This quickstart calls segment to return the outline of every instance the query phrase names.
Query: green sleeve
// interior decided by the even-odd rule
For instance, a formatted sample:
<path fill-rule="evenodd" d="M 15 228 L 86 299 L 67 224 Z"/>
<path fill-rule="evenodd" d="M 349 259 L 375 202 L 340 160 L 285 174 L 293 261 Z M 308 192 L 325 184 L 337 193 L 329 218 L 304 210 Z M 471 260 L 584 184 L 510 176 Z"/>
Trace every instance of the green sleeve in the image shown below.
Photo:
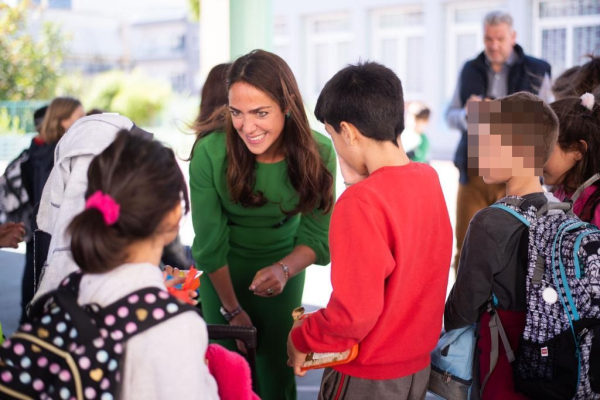
<path fill-rule="evenodd" d="M 302 214 L 299 226 L 296 235 L 296 245 L 304 245 L 310 247 L 316 254 L 317 259 L 315 263 L 319 265 L 326 265 L 330 263 L 329 238 L 329 230 L 331 215 L 331 211 L 324 215 L 322 210 L 316 209 L 308 214 Z M 333 195 L 335 200 L 335 187 L 336 171 L 337 165 L 335 152 L 331 141 L 318 133 L 314 133 L 320 149 L 321 156 L 327 168 L 333 176 Z"/>
<path fill-rule="evenodd" d="M 423 132 L 421 135 L 421 141 L 419 145 L 415 150 L 415 160 L 413 161 L 423 162 L 427 162 L 428 152 L 429 154 L 430 143 L 428 138 Z"/>
<path fill-rule="evenodd" d="M 220 197 L 216 188 L 216 179 L 220 179 L 220 173 L 224 173 L 224 169 L 221 169 L 224 159 L 219 166 L 219 160 L 211 159 L 210 154 L 215 154 L 210 147 L 212 137 L 207 137 L 197 144 L 193 157 L 190 163 L 190 180 L 191 214 L 195 236 L 192 248 L 192 253 L 197 269 L 211 273 L 226 265 L 229 248 L 229 229 L 226 216 L 222 206 Z"/>

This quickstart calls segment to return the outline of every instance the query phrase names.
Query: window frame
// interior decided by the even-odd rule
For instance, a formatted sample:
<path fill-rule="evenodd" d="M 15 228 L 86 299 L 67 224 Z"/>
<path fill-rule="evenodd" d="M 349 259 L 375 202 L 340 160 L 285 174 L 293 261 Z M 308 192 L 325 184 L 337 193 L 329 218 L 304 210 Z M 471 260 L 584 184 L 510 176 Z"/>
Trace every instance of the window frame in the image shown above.
<path fill-rule="evenodd" d="M 393 71 L 403 80 L 408 78 L 406 61 L 407 57 L 408 38 L 421 38 L 424 42 L 426 38 L 426 30 L 424 21 L 419 25 L 384 27 L 380 26 L 381 17 L 393 14 L 406 14 L 417 11 L 424 13 L 423 6 L 406 6 L 383 8 L 378 8 L 371 11 L 370 19 L 371 27 L 371 35 L 370 46 L 373 59 L 383 61 L 383 40 L 390 39 L 396 40 L 396 62 L 397 70 Z M 406 85 L 403 85 L 404 93 L 405 98 L 415 100 L 423 100 L 425 89 L 424 82 L 422 87 L 415 91 L 407 91 Z M 425 53 L 421 53 L 421 64 L 423 65 L 425 61 Z"/>
<path fill-rule="evenodd" d="M 544 0 L 533 0 L 533 52 L 535 56 L 541 58 L 542 54 L 542 31 L 545 29 L 566 29 L 565 48 L 565 70 L 575 65 L 579 64 L 584 60 L 573 60 L 574 36 L 574 32 L 575 28 L 595 26 L 600 26 L 600 14 L 577 16 L 567 16 L 540 18 L 540 3 Z M 553 78 L 558 76 L 558 72 L 562 73 L 564 71 L 552 71 Z"/>
<path fill-rule="evenodd" d="M 305 38 L 305 50 L 306 58 L 304 68 L 305 81 L 304 94 L 307 100 L 314 103 L 318 97 L 319 91 L 315 90 L 317 76 L 316 71 L 316 67 L 319 60 L 316 59 L 317 45 L 324 44 L 336 46 L 341 43 L 346 42 L 350 43 L 352 50 L 352 44 L 355 38 L 355 33 L 353 29 L 353 20 L 350 12 L 340 12 L 338 13 L 332 13 L 307 16 L 304 20 Z M 333 20 L 348 20 L 348 29 L 345 31 L 323 32 L 315 32 L 312 28 L 316 22 L 323 21 L 330 21 Z M 328 66 L 328 74 L 332 77 L 339 69 L 334 66 L 339 55 L 336 48 L 335 52 L 330 52 L 327 60 Z"/>

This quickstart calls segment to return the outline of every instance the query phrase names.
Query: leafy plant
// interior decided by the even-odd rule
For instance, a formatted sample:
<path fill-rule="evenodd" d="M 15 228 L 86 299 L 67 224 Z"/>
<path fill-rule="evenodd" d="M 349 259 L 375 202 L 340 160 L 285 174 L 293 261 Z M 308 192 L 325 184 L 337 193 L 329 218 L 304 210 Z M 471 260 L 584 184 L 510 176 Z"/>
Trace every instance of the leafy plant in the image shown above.
<path fill-rule="evenodd" d="M 95 78 L 88 94 L 84 101 L 88 108 L 97 108 L 107 111 L 119 113 L 126 116 L 139 125 L 147 125 L 152 124 L 171 97 L 171 89 L 168 83 L 147 77 L 140 71 L 136 70 L 129 74 L 119 71 L 112 71 L 101 74 Z"/>
<path fill-rule="evenodd" d="M 65 39 L 57 25 L 47 22 L 42 25 L 39 37 L 36 41 L 27 31 L 27 16 L 30 6 L 30 0 L 22 0 L 12 7 L 0 1 L 0 64 L 0 100 L 8 100 L 12 101 L 53 98 L 61 71 L 61 67 L 65 50 Z"/>

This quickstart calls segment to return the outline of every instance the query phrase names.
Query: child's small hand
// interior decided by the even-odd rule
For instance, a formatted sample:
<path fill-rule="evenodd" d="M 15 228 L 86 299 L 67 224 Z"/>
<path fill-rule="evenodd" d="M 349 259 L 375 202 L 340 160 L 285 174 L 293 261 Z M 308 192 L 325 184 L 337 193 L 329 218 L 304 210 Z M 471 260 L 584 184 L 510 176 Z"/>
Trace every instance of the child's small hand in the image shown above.
<path fill-rule="evenodd" d="M 294 371 L 294 374 L 301 377 L 305 376 L 307 371 L 301 371 L 302 366 L 306 360 L 307 354 L 301 352 L 296 349 L 291 337 L 291 331 L 288 337 L 287 346 L 288 360 L 287 362 L 288 366 L 292 367 Z M 301 325 L 303 321 L 296 321 L 292 330 L 296 327 Z"/>
<path fill-rule="evenodd" d="M 23 241 L 25 233 L 24 223 L 16 223 L 10 222 L 0 225 L 0 248 L 5 247 L 17 248 L 19 242 Z"/>
<path fill-rule="evenodd" d="M 180 276 L 180 270 L 176 268 L 170 266 L 166 266 L 163 272 L 163 278 L 166 288 L 175 287 L 179 285 L 184 283 L 186 278 L 185 276 Z M 198 298 L 198 292 L 194 290 L 188 290 L 187 293 L 189 299 L 188 303 L 192 305 L 197 305 L 198 301 L 194 299 Z M 168 279 L 169 275 L 173 278 Z"/>
<path fill-rule="evenodd" d="M 468 103 L 471 102 L 478 102 L 483 101 L 483 97 L 481 96 L 476 95 L 472 94 L 467 100 L 467 101 L 464 108 L 466 114 L 467 113 L 468 115 Z"/>

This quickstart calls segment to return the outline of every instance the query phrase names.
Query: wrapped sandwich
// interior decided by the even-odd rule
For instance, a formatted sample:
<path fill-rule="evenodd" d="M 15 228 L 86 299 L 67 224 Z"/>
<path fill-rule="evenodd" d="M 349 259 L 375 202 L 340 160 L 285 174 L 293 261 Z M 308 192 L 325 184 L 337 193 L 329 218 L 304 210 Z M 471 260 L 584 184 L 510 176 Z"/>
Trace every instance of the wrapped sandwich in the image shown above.
<path fill-rule="evenodd" d="M 358 343 L 352 347 L 352 348 L 342 352 L 322 353 L 309 353 L 301 369 L 304 371 L 312 369 L 319 369 L 348 363 L 354 360 L 358 354 Z M 307 317 L 311 313 L 306 313 L 304 307 L 299 307 L 293 310 L 292 315 L 294 321 L 302 320 Z"/>

